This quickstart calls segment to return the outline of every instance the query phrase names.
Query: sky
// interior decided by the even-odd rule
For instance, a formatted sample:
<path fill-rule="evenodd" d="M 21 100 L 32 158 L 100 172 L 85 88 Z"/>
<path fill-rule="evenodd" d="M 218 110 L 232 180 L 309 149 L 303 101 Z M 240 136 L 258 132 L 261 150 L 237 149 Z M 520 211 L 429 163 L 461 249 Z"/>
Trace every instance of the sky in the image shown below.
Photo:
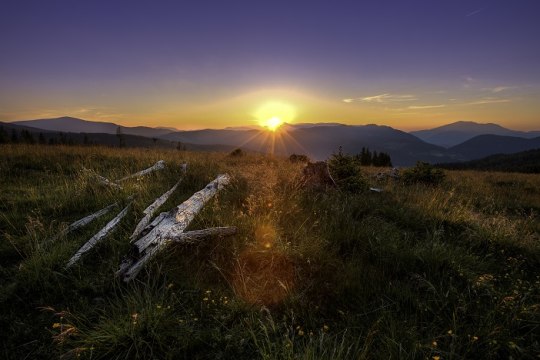
<path fill-rule="evenodd" d="M 267 1 L 199 0 L 187 1 L 91 0 L 0 0 L 0 121 L 9 121 L 70 116 L 131 126 L 142 125 L 183 129 L 236 127 L 256 124 L 261 114 L 286 117 L 289 122 L 336 122 L 350 124 L 382 124 L 405 130 L 430 128 L 457 121 L 493 122 L 517 130 L 540 130 L 540 0 L 443 0 Z"/>

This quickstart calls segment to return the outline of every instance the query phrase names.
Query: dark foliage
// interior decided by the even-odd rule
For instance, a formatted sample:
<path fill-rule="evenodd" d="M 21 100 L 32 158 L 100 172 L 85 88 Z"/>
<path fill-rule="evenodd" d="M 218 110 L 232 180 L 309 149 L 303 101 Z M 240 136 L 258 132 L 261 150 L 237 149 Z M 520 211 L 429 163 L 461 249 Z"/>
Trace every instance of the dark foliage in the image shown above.
<path fill-rule="evenodd" d="M 403 181 L 407 184 L 420 183 L 434 185 L 440 184 L 444 180 L 445 176 L 443 170 L 436 168 L 431 164 L 419 161 L 415 167 L 409 168 L 402 172 L 402 177 Z"/>
<path fill-rule="evenodd" d="M 308 156 L 300 154 L 293 154 L 289 156 L 289 161 L 295 163 L 299 162 L 304 163 L 310 162 L 310 160 Z"/>
<path fill-rule="evenodd" d="M 341 146 L 337 153 L 333 154 L 328 161 L 329 170 L 333 178 L 341 189 L 346 191 L 355 192 L 366 190 L 368 186 L 366 179 L 362 176 L 360 164 L 356 157 L 343 153 Z"/>
<path fill-rule="evenodd" d="M 437 164 L 436 166 L 440 168 L 459 170 L 476 170 L 493 171 L 510 172 L 533 173 L 540 174 L 540 149 L 535 149 L 512 154 L 504 154 L 492 155 L 481 159 L 457 163 L 453 163 Z"/>

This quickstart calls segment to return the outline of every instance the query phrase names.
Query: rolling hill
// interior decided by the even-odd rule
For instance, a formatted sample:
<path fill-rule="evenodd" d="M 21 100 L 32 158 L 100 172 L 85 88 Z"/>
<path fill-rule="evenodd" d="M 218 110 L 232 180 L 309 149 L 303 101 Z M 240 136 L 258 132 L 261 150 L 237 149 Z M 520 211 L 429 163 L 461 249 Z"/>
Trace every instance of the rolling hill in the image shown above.
<path fill-rule="evenodd" d="M 104 122 L 90 121 L 72 117 L 58 117 L 60 118 L 43 119 L 19 121 L 12 122 L 12 124 L 21 125 L 51 131 L 77 133 L 93 133 L 116 134 L 120 127 L 122 134 L 150 137 L 158 137 L 176 130 L 164 128 L 155 128 L 142 126 L 132 127 L 128 127 L 108 122 Z"/>
<path fill-rule="evenodd" d="M 23 131 L 30 133 L 32 137 L 32 141 L 37 143 L 42 142 L 46 144 L 76 144 L 99 145 L 110 146 L 115 147 L 120 145 L 120 140 L 116 134 L 98 133 L 77 133 L 46 130 L 10 123 L 6 123 L 0 122 L 0 130 L 9 140 L 14 132 L 20 141 L 25 141 L 22 137 Z M 159 148 L 177 148 L 178 142 L 169 141 L 165 139 L 153 138 L 142 136 L 122 134 L 122 138 L 123 146 L 128 147 Z M 181 148 L 186 150 L 201 151 L 229 151 L 235 148 L 231 146 L 210 144 L 199 144 L 181 143 Z"/>
<path fill-rule="evenodd" d="M 540 137 L 529 139 L 519 137 L 492 135 L 480 135 L 453 147 L 447 150 L 454 155 L 458 161 L 477 159 L 483 158 L 495 154 L 510 154 L 533 149 L 540 148 Z"/>
<path fill-rule="evenodd" d="M 410 133 L 424 141 L 433 144 L 449 148 L 464 142 L 478 135 L 495 135 L 519 137 L 528 138 L 532 138 L 540 136 L 540 131 L 535 131 L 525 132 L 508 129 L 496 124 L 490 123 L 484 124 L 468 121 L 460 121 L 439 127 L 427 130 L 414 131 Z"/>
<path fill-rule="evenodd" d="M 480 159 L 463 162 L 453 163 L 437 164 L 437 167 L 456 170 L 474 170 L 493 171 L 510 172 L 533 173 L 540 174 L 540 148 L 511 154 L 501 154 L 493 155 Z"/>
<path fill-rule="evenodd" d="M 185 131 L 168 134 L 160 137 L 169 140 L 197 144 L 217 144 L 241 147 L 248 150 L 260 152 L 273 152 L 280 155 L 289 155 L 293 153 L 305 154 L 316 160 L 323 160 L 327 158 L 341 146 L 346 153 L 359 153 L 363 147 L 368 147 L 372 150 L 389 153 L 394 164 L 402 166 L 411 165 L 420 160 L 433 162 L 450 161 L 454 158 L 449 156 L 444 148 L 426 143 L 408 133 L 385 126 L 371 125 L 358 126 L 340 125 L 319 125 L 309 126 L 303 124 L 299 127 L 290 124 L 285 131 L 276 133 L 275 137 L 267 131 L 261 130 L 209 130 Z"/>

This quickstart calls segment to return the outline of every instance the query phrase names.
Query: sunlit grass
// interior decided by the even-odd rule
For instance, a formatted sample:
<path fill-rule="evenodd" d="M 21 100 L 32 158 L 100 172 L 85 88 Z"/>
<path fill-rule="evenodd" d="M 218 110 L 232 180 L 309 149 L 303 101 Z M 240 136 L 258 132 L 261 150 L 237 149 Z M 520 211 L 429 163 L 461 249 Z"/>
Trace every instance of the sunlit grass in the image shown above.
<path fill-rule="evenodd" d="M 248 154 L 240 158 L 218 153 L 196 153 L 168 150 L 122 149 L 17 145 L 1 147 L 0 241 L 0 325 L 4 330 L 1 358 L 191 358 L 337 359 L 360 358 L 533 358 L 538 352 L 539 291 L 540 177 L 533 175 L 469 172 L 449 172 L 440 186 L 406 185 L 390 181 L 378 182 L 369 175 L 380 169 L 364 168 L 371 185 L 383 188 L 383 193 L 313 192 L 300 184 L 301 165 L 273 157 Z M 238 227 L 238 234 L 232 238 L 212 239 L 197 246 L 177 246 L 158 257 L 133 284 L 125 285 L 113 277 L 122 256 L 131 250 L 127 240 L 146 205 L 178 181 L 182 162 L 189 162 L 188 176 L 160 211 L 167 211 L 203 187 L 219 173 L 230 172 L 233 183 L 208 204 L 190 227 L 194 229 L 229 225 Z M 115 215 L 114 211 L 88 227 L 49 242 L 68 223 L 116 201 L 122 202 L 136 192 L 134 207 L 115 233 L 68 272 L 62 267 L 77 248 Z M 127 182 L 121 192 L 97 185 L 80 169 L 85 167 L 113 180 L 151 165 L 162 158 L 168 168 L 144 179 Z"/>

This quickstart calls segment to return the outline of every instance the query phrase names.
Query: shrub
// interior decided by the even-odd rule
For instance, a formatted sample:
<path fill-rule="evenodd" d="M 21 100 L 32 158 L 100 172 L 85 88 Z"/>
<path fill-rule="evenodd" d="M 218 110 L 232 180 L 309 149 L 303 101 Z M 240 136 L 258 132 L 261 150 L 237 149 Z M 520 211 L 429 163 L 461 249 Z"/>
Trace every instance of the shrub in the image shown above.
<path fill-rule="evenodd" d="M 229 154 L 229 155 L 233 157 L 239 157 L 244 155 L 244 151 L 242 149 L 238 148 L 234 150 Z"/>
<path fill-rule="evenodd" d="M 299 162 L 306 163 L 310 161 L 309 157 L 305 155 L 297 154 L 293 154 L 289 156 L 289 161 L 295 163 Z"/>
<path fill-rule="evenodd" d="M 435 185 L 439 184 L 443 181 L 445 177 L 445 173 L 440 169 L 435 168 L 431 164 L 424 162 L 418 161 L 415 167 L 407 169 L 402 172 L 402 178 L 405 184 L 419 183 Z"/>
<path fill-rule="evenodd" d="M 342 152 L 341 146 L 338 152 L 333 154 L 328 161 L 328 165 L 332 176 L 340 188 L 347 191 L 356 192 L 366 190 L 368 187 L 367 181 L 362 175 L 359 161 L 352 156 Z"/>

